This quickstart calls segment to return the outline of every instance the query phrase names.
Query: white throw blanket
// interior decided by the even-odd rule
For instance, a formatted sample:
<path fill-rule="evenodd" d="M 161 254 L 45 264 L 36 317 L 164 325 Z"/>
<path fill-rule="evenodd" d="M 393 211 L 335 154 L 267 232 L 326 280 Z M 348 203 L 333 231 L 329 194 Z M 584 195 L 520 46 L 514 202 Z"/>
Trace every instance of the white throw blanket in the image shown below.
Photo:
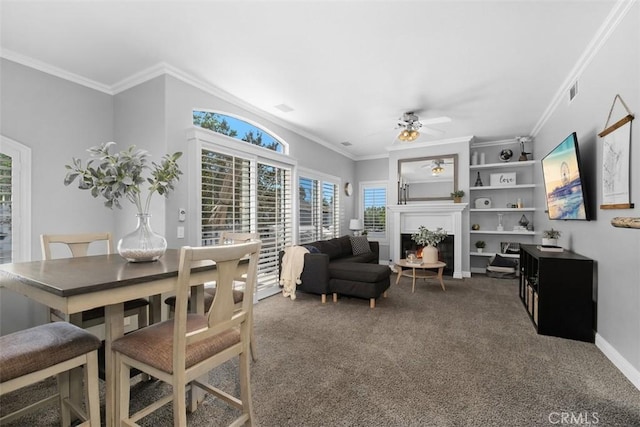
<path fill-rule="evenodd" d="M 280 284 L 284 286 L 282 292 L 284 297 L 290 297 L 292 301 L 296 299 L 296 285 L 301 283 L 300 277 L 304 267 L 304 255 L 309 252 L 305 247 L 293 245 L 284 249 L 284 253 L 282 262 L 280 280 Z"/>

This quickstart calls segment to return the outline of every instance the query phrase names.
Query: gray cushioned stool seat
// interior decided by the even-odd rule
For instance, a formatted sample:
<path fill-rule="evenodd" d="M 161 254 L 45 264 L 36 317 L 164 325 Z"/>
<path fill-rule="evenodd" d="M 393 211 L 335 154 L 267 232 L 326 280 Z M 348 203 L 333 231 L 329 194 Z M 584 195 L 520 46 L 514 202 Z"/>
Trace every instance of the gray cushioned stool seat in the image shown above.
<path fill-rule="evenodd" d="M 101 345 L 101 341 L 94 335 L 78 327 L 66 322 L 55 322 L 34 327 L 26 330 L 20 331 L 0 337 L 0 383 L 34 372 L 39 371 L 62 362 L 98 349 Z"/>

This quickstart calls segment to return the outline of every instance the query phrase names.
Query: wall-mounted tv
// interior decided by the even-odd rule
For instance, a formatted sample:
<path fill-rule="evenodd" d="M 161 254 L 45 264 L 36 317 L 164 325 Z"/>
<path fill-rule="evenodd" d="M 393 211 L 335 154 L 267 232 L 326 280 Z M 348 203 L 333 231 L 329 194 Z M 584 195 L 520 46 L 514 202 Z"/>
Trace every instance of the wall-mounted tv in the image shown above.
<path fill-rule="evenodd" d="M 545 187 L 545 195 L 549 219 L 554 220 L 590 220 L 585 190 L 577 137 L 575 131 L 565 139 L 542 159 L 543 180 Z"/>

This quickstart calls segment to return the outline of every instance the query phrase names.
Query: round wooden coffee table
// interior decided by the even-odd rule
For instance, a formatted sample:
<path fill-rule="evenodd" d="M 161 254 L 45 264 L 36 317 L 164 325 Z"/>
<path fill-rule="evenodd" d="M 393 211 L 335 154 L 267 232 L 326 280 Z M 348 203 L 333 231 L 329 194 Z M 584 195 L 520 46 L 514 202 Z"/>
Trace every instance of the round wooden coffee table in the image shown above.
<path fill-rule="evenodd" d="M 412 294 L 415 290 L 416 279 L 419 278 L 425 279 L 433 277 L 437 277 L 440 282 L 442 289 L 446 291 L 443 279 L 443 271 L 446 263 L 442 262 L 430 263 L 409 263 L 405 258 L 395 262 L 395 265 L 398 269 L 398 274 L 396 284 L 398 284 L 401 277 L 403 276 L 412 278 Z M 433 269 L 437 269 L 437 272 L 431 270 Z"/>

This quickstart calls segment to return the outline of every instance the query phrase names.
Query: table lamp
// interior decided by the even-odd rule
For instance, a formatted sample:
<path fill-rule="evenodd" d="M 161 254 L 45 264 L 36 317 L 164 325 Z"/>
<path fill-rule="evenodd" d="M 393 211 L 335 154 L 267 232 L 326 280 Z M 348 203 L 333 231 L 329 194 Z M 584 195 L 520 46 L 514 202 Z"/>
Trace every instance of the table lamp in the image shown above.
<path fill-rule="evenodd" d="M 355 237 L 356 236 L 360 235 L 360 231 L 364 228 L 361 220 L 359 219 L 351 219 L 349 225 L 349 229 L 354 232 L 353 233 Z"/>

